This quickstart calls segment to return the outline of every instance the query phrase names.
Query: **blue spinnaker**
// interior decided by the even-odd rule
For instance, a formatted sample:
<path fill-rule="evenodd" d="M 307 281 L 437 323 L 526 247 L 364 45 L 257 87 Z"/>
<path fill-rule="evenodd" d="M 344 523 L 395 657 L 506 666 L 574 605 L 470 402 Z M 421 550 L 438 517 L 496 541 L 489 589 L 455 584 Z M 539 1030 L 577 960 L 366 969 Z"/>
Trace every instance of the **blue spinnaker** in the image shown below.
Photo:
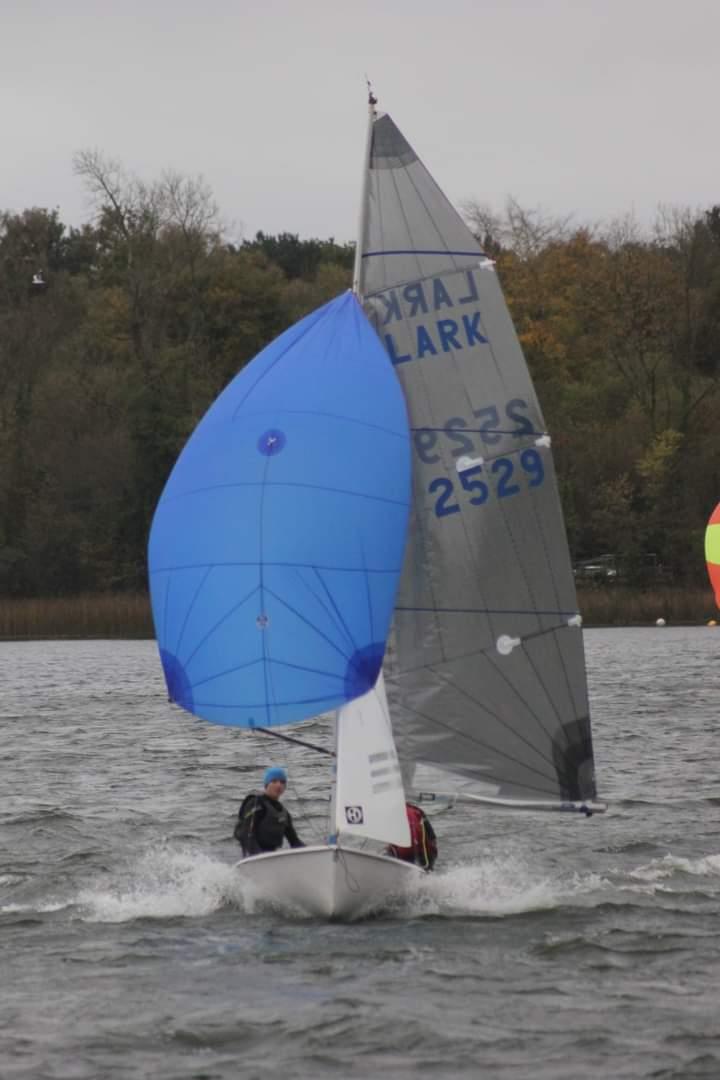
<path fill-rule="evenodd" d="M 343 704 L 372 688 L 381 667 L 405 545 L 410 489 L 409 429 L 403 393 L 387 355 L 353 295 L 347 292 L 292 326 L 243 369 L 212 405 L 181 452 L 156 509 L 149 542 L 149 567 L 154 623 L 170 698 L 193 714 L 215 723 L 245 727 L 291 724 Z"/>

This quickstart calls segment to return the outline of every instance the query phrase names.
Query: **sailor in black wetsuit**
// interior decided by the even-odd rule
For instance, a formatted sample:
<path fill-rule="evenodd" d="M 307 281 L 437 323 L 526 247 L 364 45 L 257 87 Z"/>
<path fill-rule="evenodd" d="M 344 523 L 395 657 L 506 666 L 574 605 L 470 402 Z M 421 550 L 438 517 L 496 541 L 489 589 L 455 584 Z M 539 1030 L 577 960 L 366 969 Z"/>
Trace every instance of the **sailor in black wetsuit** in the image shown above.
<path fill-rule="evenodd" d="M 244 856 L 261 854 L 277 850 L 286 838 L 292 848 L 304 847 L 295 830 L 289 813 L 279 800 L 287 785 L 287 776 L 284 770 L 278 767 L 271 767 L 264 773 L 264 791 L 252 793 L 245 797 L 240 807 L 234 835 L 242 847 Z"/>

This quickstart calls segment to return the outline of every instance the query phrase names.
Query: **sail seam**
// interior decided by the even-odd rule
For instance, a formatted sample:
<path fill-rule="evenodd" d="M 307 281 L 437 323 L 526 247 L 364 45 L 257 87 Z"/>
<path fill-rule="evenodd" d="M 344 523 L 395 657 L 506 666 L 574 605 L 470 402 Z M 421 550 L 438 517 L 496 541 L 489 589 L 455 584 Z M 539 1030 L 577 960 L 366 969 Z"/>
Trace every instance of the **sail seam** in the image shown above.
<path fill-rule="evenodd" d="M 557 787 L 557 778 L 554 770 L 552 776 L 547 775 L 543 771 L 521 761 L 509 753 L 493 747 L 472 735 L 436 719 L 417 709 L 404 706 L 410 712 L 422 717 L 430 723 L 464 739 L 478 746 L 496 756 L 501 757 L 529 772 L 533 773 Z M 515 781 L 504 780 L 503 783 L 513 783 L 517 786 L 524 786 L 530 789 L 545 792 L 545 788 L 533 787 L 528 783 L 519 784 Z M 436 762 L 431 758 L 427 757 L 417 760 L 424 763 L 442 768 L 442 763 Z M 548 760 L 539 755 L 543 761 Z M 485 706 L 479 706 L 487 711 Z"/>
<path fill-rule="evenodd" d="M 193 650 L 189 655 L 182 663 L 186 673 L 188 667 L 198 652 L 216 631 L 237 611 L 252 597 L 258 592 L 259 586 L 256 584 L 239 602 L 231 607 L 207 632 L 199 641 Z"/>
<path fill-rule="evenodd" d="M 302 333 L 292 340 L 272 361 L 258 376 L 255 381 L 240 400 L 233 411 L 232 420 L 236 419 L 238 412 L 260 383 L 272 372 L 279 362 L 303 340 L 306 336 L 312 332 L 323 317 L 327 316 L 330 304 L 326 304 L 316 312 L 317 317 L 312 320 Z"/>
<path fill-rule="evenodd" d="M 201 562 L 175 565 L 171 566 L 156 567 L 149 571 L 151 575 L 156 575 L 184 570 L 190 570 L 208 567 L 216 568 L 258 567 L 258 560 L 250 561 L 234 561 L 207 563 Z M 358 573 L 363 572 L 375 574 L 398 573 L 401 567 L 381 568 L 372 568 L 366 569 L 361 566 L 327 566 L 323 565 L 316 568 L 324 571 L 333 572 L 349 572 Z M 288 562 L 266 561 L 265 566 L 270 567 L 316 569 L 314 564 Z"/>
<path fill-rule="evenodd" d="M 491 710 L 474 696 L 455 681 L 450 679 L 432 667 L 433 673 L 447 684 L 452 686 L 455 690 L 475 705 L 483 710 L 491 716 L 504 728 L 545 762 L 553 768 L 554 780 L 558 779 L 554 763 L 550 758 L 531 742 L 517 731 L 509 722 Z M 510 689 L 514 691 L 527 710 L 529 715 L 535 719 L 546 736 L 553 742 L 544 727 L 530 706 L 500 672 L 499 672 Z M 497 670 L 492 658 L 486 655 L 486 659 Z M 520 763 L 516 758 L 516 763 Z"/>
<path fill-rule="evenodd" d="M 186 613 L 182 625 L 175 649 L 175 655 L 179 657 L 181 645 L 190 616 L 195 606 L 197 599 L 210 575 L 214 567 L 209 565 L 201 581 L 198 586 Z"/>
<path fill-rule="evenodd" d="M 323 417 L 337 420 L 343 423 L 352 423 L 373 430 L 382 432 L 396 438 L 407 439 L 407 431 L 400 431 L 367 421 L 359 418 L 337 413 L 333 413 L 320 410 L 298 409 L 284 408 L 274 415 L 303 415 Z M 267 416 L 269 409 L 254 412 L 244 411 L 243 419 L 252 416 Z"/>
<path fill-rule="evenodd" d="M 183 499 L 206 493 L 238 488 L 269 487 L 280 487 L 301 488 L 367 499 L 404 507 L 408 507 L 408 501 L 373 494 L 365 492 L 295 481 L 238 481 L 230 483 L 211 485 L 182 492 L 167 497 L 166 501 Z"/>

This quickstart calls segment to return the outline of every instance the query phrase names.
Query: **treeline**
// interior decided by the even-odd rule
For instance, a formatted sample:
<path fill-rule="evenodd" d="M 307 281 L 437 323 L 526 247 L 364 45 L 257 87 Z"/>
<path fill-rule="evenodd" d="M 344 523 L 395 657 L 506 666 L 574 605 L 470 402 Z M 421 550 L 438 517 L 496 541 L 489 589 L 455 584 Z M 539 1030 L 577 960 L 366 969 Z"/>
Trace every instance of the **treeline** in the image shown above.
<path fill-rule="evenodd" d="M 168 174 L 147 186 L 95 153 L 79 155 L 75 168 L 96 203 L 92 222 L 68 229 L 53 210 L 0 214 L 0 594 L 30 597 L 143 591 L 147 533 L 155 503 L 180 448 L 214 396 L 258 350 L 293 321 L 350 284 L 353 246 L 285 234 L 229 244 L 210 193 L 201 181 Z M 589 229 L 527 213 L 512 202 L 499 217 L 476 205 L 465 208 L 470 222 L 495 260 L 528 359 L 553 439 L 573 556 L 577 561 L 615 553 L 625 579 L 641 581 L 649 566 L 676 585 L 703 582 L 702 535 L 707 517 L 720 495 L 720 211 L 660 213 L 654 230 L 644 233 L 630 221 Z"/>

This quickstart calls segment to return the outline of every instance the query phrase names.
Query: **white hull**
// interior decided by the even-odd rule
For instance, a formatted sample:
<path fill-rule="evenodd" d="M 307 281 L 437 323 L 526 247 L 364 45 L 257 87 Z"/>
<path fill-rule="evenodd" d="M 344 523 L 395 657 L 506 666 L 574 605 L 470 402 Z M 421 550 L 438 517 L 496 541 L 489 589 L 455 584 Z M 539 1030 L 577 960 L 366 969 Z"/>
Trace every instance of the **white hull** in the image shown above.
<path fill-rule="evenodd" d="M 425 872 L 416 866 L 383 855 L 332 845 L 282 850 L 241 860 L 235 867 L 259 902 L 298 912 L 304 915 L 329 918 L 357 918 L 377 911 L 401 899 L 421 881 Z"/>

